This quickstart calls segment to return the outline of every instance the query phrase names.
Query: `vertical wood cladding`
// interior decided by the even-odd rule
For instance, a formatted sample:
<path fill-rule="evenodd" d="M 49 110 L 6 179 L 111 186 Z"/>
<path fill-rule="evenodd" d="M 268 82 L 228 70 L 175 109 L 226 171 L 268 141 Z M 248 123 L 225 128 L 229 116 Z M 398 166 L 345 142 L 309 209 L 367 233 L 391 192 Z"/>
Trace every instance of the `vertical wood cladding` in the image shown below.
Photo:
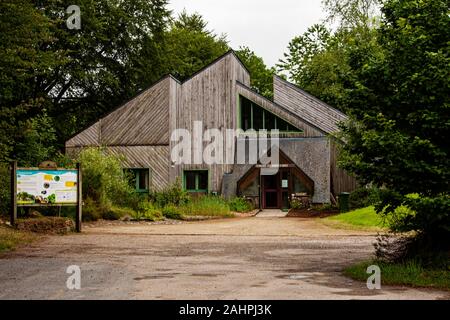
<path fill-rule="evenodd" d="M 354 191 L 357 187 L 357 181 L 355 177 L 349 175 L 346 171 L 342 169 L 337 166 L 337 161 L 339 153 L 337 142 L 332 140 L 330 144 L 330 160 L 331 182 L 331 191 L 335 196 L 342 192 L 350 192 Z"/>

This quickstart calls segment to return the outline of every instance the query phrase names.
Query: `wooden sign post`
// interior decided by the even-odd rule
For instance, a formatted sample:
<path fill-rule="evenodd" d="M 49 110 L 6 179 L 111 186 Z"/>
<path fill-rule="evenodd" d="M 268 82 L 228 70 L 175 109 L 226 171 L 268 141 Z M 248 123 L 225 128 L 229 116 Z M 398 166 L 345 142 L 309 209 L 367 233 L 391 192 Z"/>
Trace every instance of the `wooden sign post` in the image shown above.
<path fill-rule="evenodd" d="M 76 169 L 69 169 L 57 168 L 56 163 L 50 161 L 46 161 L 40 164 L 38 168 L 18 168 L 17 161 L 11 162 L 11 197 L 10 220 L 11 225 L 14 226 L 17 221 L 17 207 L 37 207 L 41 206 L 48 207 L 76 206 L 75 224 L 77 232 L 81 232 L 82 218 L 82 182 L 81 165 L 77 163 Z M 20 180 L 18 183 L 18 176 Z"/>

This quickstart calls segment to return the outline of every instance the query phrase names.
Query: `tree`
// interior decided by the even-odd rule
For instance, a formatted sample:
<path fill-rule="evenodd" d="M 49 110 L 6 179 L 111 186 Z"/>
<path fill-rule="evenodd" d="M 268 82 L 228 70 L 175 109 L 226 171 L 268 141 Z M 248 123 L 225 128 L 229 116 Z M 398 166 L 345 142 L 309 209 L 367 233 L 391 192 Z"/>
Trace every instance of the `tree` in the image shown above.
<path fill-rule="evenodd" d="M 225 35 L 218 36 L 206 28 L 207 24 L 201 16 L 197 13 L 190 15 L 183 11 L 173 22 L 170 29 L 165 35 L 164 39 L 165 51 L 165 63 L 166 73 L 172 73 L 180 80 L 185 80 L 194 73 L 229 50 L 229 47 Z"/>
<path fill-rule="evenodd" d="M 274 68 L 268 68 L 261 57 L 257 56 L 250 48 L 244 46 L 239 48 L 239 49 L 236 53 L 245 65 L 249 70 L 251 75 L 251 84 L 252 88 L 261 94 L 269 99 L 273 97 L 273 76 L 275 72 Z"/>
<path fill-rule="evenodd" d="M 343 146 L 343 156 L 340 162 L 343 168 L 356 174 L 361 182 L 374 184 L 382 189 L 382 201 L 377 207 L 378 212 L 386 214 L 394 214 L 394 209 L 403 204 L 415 212 L 397 217 L 397 230 L 404 231 L 416 230 L 427 239 L 427 245 L 448 249 L 450 236 L 450 204 L 449 191 L 450 171 L 449 146 L 448 141 L 450 122 L 448 109 L 450 105 L 448 91 L 450 80 L 448 76 L 450 64 L 448 38 L 450 23 L 448 12 L 448 0 L 388 0 L 382 5 L 383 19 L 379 32 L 379 42 L 384 54 L 362 66 L 346 84 L 346 90 L 351 101 L 354 120 L 343 126 L 343 138 L 346 142 Z"/>
<path fill-rule="evenodd" d="M 67 137 L 149 85 L 165 73 L 164 52 L 161 44 L 169 23 L 170 11 L 166 8 L 167 0 L 131 0 L 127 1 L 113 0 L 81 0 L 77 2 L 81 12 L 81 30 L 68 30 L 66 23 L 66 8 L 73 3 L 65 0 L 43 0 L 35 2 L 28 0 L 5 0 L 0 3 L 1 14 L 0 57 L 0 162 L 11 158 L 20 159 L 27 159 L 30 155 L 22 153 L 35 147 L 36 133 L 46 135 L 45 131 L 30 129 L 43 116 L 47 117 L 57 134 L 57 141 L 52 141 L 55 150 L 60 149 Z M 33 144 L 26 148 L 26 143 Z"/>
<path fill-rule="evenodd" d="M 45 91 L 40 88 L 37 83 L 38 79 L 44 79 L 50 76 L 52 70 L 63 67 L 67 62 L 65 51 L 56 51 L 47 49 L 54 40 L 54 22 L 39 11 L 29 0 L 5 0 L 0 3 L 0 87 L 0 161 L 7 161 L 11 159 L 21 159 L 24 151 L 17 148 L 19 144 L 23 145 L 28 139 L 26 135 L 34 130 L 28 130 L 32 125 L 33 119 L 41 114 L 45 108 L 51 106 L 51 101 Z"/>
<path fill-rule="evenodd" d="M 327 14 L 327 21 L 331 23 L 337 22 L 340 29 L 341 28 L 346 28 L 351 29 L 361 27 L 371 28 L 376 21 L 374 17 L 378 16 L 380 0 L 322 0 L 323 6 Z"/>
<path fill-rule="evenodd" d="M 346 93 L 344 89 L 344 82 L 356 80 L 356 74 L 353 78 L 349 75 L 357 71 L 361 66 L 380 54 L 379 46 L 376 39 L 377 33 L 374 28 L 377 20 L 376 16 L 378 7 L 378 0 L 323 0 L 323 4 L 327 15 L 327 24 L 316 24 L 312 26 L 303 34 L 294 38 L 289 44 L 287 52 L 277 66 L 279 72 L 287 74 L 290 80 L 307 91 L 344 112 L 348 112 L 351 107 Z M 338 22 L 334 32 L 331 27 L 333 22 Z"/>

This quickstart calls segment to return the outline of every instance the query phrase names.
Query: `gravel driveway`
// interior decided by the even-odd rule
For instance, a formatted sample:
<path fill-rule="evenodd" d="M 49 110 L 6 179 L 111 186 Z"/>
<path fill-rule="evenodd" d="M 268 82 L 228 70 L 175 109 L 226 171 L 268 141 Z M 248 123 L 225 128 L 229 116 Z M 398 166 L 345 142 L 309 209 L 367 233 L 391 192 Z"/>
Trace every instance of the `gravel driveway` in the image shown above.
<path fill-rule="evenodd" d="M 0 257 L 0 299 L 450 299 L 450 293 L 432 290 L 385 286 L 380 290 L 368 290 L 365 284 L 350 280 L 340 274 L 345 266 L 369 258 L 373 250 L 374 234 L 363 232 L 332 229 L 315 220 L 273 217 L 244 218 L 160 225 L 123 223 L 102 223 L 84 227 L 84 233 L 65 236 L 50 236 L 32 245 Z M 65 286 L 68 275 L 65 270 L 71 265 L 78 265 L 81 269 L 81 290 L 70 290 Z"/>

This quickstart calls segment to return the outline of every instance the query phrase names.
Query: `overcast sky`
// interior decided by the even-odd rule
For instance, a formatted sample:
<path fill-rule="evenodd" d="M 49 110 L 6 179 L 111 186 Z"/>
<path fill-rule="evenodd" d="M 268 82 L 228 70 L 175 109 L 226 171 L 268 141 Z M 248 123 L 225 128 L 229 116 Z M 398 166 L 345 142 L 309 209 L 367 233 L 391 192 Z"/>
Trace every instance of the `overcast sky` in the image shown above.
<path fill-rule="evenodd" d="M 232 49 L 237 49 L 242 45 L 249 46 L 255 53 L 263 58 L 268 66 L 274 66 L 286 50 L 288 43 L 293 37 L 301 34 L 311 25 L 321 21 L 324 17 L 321 5 L 321 0 L 170 0 L 169 8 L 179 14 L 185 7 L 188 13 L 199 12 L 208 23 L 208 28 L 214 30 L 217 34 L 226 33 Z"/>

